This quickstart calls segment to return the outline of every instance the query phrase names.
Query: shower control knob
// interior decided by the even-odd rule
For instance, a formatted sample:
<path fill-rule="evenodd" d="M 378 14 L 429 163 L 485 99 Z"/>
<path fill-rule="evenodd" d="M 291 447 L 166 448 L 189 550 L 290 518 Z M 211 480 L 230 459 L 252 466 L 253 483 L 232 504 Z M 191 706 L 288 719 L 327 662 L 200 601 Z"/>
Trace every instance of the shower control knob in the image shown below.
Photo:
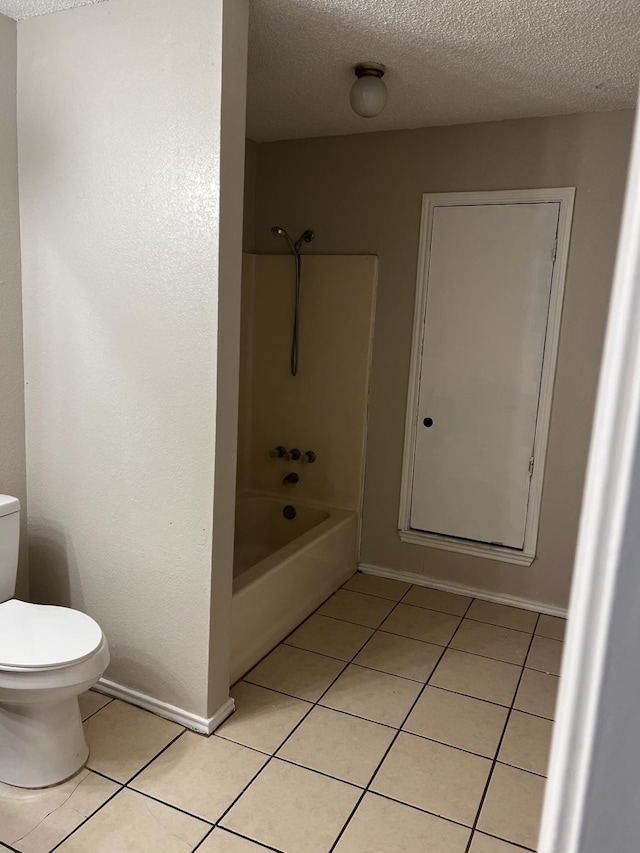
<path fill-rule="evenodd" d="M 290 459 L 296 461 L 300 459 L 302 454 L 300 450 L 296 448 L 292 448 L 289 452 L 289 455 Z"/>
<path fill-rule="evenodd" d="M 285 447 L 281 446 L 278 446 L 270 451 L 270 457 L 274 458 L 289 459 L 289 455 L 287 452 Z"/>
<path fill-rule="evenodd" d="M 316 453 L 313 451 L 306 451 L 303 455 L 302 461 L 308 463 L 312 463 L 316 461 Z"/>

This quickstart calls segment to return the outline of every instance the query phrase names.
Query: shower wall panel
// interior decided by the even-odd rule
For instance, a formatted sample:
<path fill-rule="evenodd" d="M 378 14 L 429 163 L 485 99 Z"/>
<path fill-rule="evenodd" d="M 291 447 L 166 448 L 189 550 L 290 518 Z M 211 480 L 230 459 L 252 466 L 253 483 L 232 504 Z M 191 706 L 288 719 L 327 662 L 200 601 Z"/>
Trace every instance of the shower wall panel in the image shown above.
<path fill-rule="evenodd" d="M 374 256 L 303 256 L 300 316 L 299 373 L 293 378 L 289 369 L 294 303 L 294 259 L 288 255 L 244 255 L 238 483 L 239 487 L 312 501 L 348 509 L 361 509 L 370 362 L 378 259 Z M 270 458 L 269 451 L 277 445 L 317 453 L 317 459 L 313 464 Z M 281 482 L 288 473 L 298 473 L 300 482 L 287 486 Z"/>

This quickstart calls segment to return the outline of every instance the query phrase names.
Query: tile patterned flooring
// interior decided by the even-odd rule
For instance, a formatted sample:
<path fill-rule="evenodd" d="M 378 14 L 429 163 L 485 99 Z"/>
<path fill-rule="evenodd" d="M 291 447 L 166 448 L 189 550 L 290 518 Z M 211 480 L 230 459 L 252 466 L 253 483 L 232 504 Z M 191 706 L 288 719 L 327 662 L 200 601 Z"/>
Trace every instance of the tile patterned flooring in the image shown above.
<path fill-rule="evenodd" d="M 25 791 L 0 784 L 0 851 L 82 853 L 296 853 L 519 853 L 535 849 L 553 720 L 564 629 L 564 620 L 373 576 L 355 575 L 232 689 L 238 710 L 208 739 L 137 708 L 90 691 L 80 698 L 91 753 L 87 767 L 65 784 L 42 791 Z"/>

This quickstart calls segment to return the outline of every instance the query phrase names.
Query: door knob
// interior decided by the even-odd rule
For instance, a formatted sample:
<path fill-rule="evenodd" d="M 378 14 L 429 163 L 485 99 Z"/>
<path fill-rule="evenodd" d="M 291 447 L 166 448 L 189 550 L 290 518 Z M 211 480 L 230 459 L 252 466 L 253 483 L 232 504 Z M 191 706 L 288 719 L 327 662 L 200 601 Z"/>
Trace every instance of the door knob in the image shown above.
<path fill-rule="evenodd" d="M 433 424 L 433 419 L 429 417 L 425 417 L 423 421 L 424 426 L 428 428 L 432 426 Z"/>

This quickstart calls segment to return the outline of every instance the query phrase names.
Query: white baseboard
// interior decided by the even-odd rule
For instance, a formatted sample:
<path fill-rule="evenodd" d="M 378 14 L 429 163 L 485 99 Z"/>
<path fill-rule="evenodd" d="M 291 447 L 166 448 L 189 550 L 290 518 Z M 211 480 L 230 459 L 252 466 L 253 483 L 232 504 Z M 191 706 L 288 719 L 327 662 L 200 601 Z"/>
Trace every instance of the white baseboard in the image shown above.
<path fill-rule="evenodd" d="M 485 590 L 469 587 L 432 578 L 420 574 L 395 570 L 364 563 L 360 563 L 357 569 L 364 573 L 384 577 L 479 599 L 542 613 L 567 619 L 567 609 L 528 599 L 501 593 L 492 593 Z"/>
<path fill-rule="evenodd" d="M 222 724 L 227 717 L 235 710 L 235 702 L 231 697 L 209 718 L 202 717 L 185 710 L 104 678 L 102 678 L 94 685 L 93 689 L 99 692 L 142 708 L 199 733 L 209 735 Z"/>

